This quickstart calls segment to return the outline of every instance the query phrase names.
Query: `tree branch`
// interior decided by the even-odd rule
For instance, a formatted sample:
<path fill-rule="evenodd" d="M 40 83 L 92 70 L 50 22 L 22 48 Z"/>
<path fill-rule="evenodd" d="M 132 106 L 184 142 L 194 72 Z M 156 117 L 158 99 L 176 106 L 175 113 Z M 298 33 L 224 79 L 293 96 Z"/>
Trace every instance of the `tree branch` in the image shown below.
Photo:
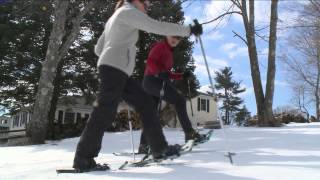
<path fill-rule="evenodd" d="M 59 51 L 59 55 L 62 59 L 65 56 L 73 42 L 74 42 L 80 30 L 80 27 L 81 21 L 86 14 L 93 8 L 96 3 L 97 5 L 97 0 L 93 0 L 93 1 L 88 2 L 88 4 L 84 6 L 84 9 L 75 17 L 71 20 L 72 24 L 71 34 L 69 34 L 65 42 L 60 46 Z"/>
<path fill-rule="evenodd" d="M 248 42 L 240 35 L 234 31 L 231 31 L 234 33 L 234 37 L 239 37 L 248 47 Z"/>
<path fill-rule="evenodd" d="M 221 18 L 222 18 L 227 15 L 236 14 L 242 15 L 243 14 L 239 11 L 229 11 L 231 12 L 227 12 L 209 21 L 202 23 L 202 25 L 208 24 L 218 20 Z"/>

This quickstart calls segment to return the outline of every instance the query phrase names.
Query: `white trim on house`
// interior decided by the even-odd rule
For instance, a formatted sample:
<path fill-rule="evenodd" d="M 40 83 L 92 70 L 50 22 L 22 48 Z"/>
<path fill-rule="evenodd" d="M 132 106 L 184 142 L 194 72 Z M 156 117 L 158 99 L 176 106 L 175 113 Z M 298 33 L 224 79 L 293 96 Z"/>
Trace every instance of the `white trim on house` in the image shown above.
<path fill-rule="evenodd" d="M 203 93 L 199 93 L 199 95 L 191 99 L 193 110 L 193 117 L 192 115 L 190 103 L 189 99 L 187 102 L 187 112 L 190 119 L 194 127 L 197 126 L 202 126 L 208 123 L 209 122 L 213 122 L 218 121 L 217 110 L 217 103 L 214 97 L 211 95 Z"/>

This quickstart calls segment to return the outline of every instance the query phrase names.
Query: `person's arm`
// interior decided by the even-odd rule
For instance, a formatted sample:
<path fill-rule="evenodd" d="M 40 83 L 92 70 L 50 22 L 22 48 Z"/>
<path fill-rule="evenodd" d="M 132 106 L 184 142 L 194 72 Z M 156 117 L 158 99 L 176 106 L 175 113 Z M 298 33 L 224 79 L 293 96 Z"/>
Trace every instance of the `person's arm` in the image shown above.
<path fill-rule="evenodd" d="M 103 33 L 99 38 L 96 45 L 95 44 L 95 48 L 94 51 L 95 49 L 95 54 L 98 56 L 100 56 L 101 52 L 102 53 L 104 46 L 105 38 L 105 34 L 103 31 Z"/>
<path fill-rule="evenodd" d="M 149 53 L 148 57 L 148 61 L 147 65 L 151 71 L 152 72 L 159 72 L 160 70 L 160 66 L 162 66 L 160 59 L 162 58 L 162 52 L 161 48 L 162 49 L 160 44 L 155 44 L 154 47 L 152 47 Z"/>
<path fill-rule="evenodd" d="M 158 21 L 151 18 L 149 16 L 142 12 L 136 9 L 131 9 L 129 10 L 125 10 L 119 15 L 121 20 L 126 24 L 130 25 L 138 29 L 151 33 L 168 36 L 177 36 L 186 37 L 190 36 L 191 32 L 191 30 L 189 26 L 185 26 L 177 24 L 165 22 Z"/>

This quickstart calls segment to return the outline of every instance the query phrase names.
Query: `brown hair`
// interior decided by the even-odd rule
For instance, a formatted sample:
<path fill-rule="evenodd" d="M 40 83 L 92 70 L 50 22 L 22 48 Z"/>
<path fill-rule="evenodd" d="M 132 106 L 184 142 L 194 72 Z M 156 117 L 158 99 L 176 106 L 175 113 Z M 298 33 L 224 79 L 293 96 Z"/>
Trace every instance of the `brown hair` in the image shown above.
<path fill-rule="evenodd" d="M 118 0 L 117 4 L 115 9 L 117 10 L 118 8 L 122 7 L 125 1 L 129 2 L 130 3 L 134 1 L 135 0 Z M 139 1 L 143 2 L 146 0 L 141 0 Z"/>
<path fill-rule="evenodd" d="M 121 7 L 124 3 L 126 0 L 118 0 L 117 4 L 115 9 L 117 9 Z M 132 2 L 134 0 L 127 0 L 128 2 Z"/>

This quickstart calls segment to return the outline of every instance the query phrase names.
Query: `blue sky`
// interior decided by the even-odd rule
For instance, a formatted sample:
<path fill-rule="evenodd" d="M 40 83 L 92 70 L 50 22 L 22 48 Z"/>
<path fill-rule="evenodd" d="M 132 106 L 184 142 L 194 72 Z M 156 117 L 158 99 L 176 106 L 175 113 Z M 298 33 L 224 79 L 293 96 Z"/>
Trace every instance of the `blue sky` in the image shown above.
<path fill-rule="evenodd" d="M 202 37 L 210 67 L 210 71 L 213 76 L 215 71 L 226 66 L 231 66 L 234 73 L 234 79 L 242 82 L 247 91 L 241 95 L 252 114 L 256 114 L 256 108 L 248 56 L 248 51 L 246 46 L 239 37 L 234 37 L 232 30 L 243 36 L 245 35 L 242 19 L 239 15 L 233 15 L 233 16 L 224 20 L 218 24 L 216 23 L 204 26 L 204 30 L 205 32 Z M 189 25 L 194 18 L 199 19 L 200 23 L 213 19 L 223 13 L 231 4 L 227 1 L 195 1 L 192 3 L 185 3 L 184 7 L 186 22 Z M 274 107 L 283 106 L 292 104 L 292 91 L 288 80 L 286 66 L 282 63 L 280 59 L 277 59 L 277 68 L 275 86 Z M 204 64 L 203 57 L 200 50 L 200 45 L 196 43 L 193 55 L 195 58 L 197 67 L 195 71 L 203 90 L 208 89 L 209 79 Z M 267 26 L 270 18 L 270 1 L 256 1 L 256 25 L 259 29 Z M 290 10 L 289 6 L 293 6 L 293 1 L 289 2 L 279 2 L 279 16 L 280 22 L 278 26 L 279 28 L 289 26 L 298 15 L 298 13 Z M 264 87 L 266 81 L 267 61 L 268 45 L 264 40 L 257 38 L 257 42 L 261 75 Z M 287 51 L 286 46 L 286 39 L 291 30 L 286 29 L 279 31 L 277 55 L 279 55 L 283 52 Z M 261 35 L 268 35 L 268 28 L 265 30 L 260 32 Z"/>

